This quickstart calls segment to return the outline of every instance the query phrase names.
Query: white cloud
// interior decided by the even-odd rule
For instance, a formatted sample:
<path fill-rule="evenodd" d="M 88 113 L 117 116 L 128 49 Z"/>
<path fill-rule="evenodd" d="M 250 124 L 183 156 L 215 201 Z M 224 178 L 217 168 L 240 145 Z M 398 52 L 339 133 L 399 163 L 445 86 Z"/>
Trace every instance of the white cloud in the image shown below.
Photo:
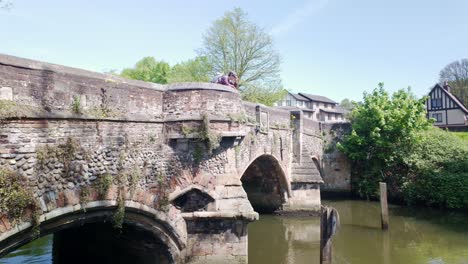
<path fill-rule="evenodd" d="M 301 23 L 309 17 L 318 11 L 326 6 L 329 0 L 307 0 L 304 5 L 299 8 L 297 8 L 292 12 L 284 19 L 279 23 L 272 28 L 270 32 L 273 36 L 278 36 L 282 34 L 286 33 L 297 25 Z"/>

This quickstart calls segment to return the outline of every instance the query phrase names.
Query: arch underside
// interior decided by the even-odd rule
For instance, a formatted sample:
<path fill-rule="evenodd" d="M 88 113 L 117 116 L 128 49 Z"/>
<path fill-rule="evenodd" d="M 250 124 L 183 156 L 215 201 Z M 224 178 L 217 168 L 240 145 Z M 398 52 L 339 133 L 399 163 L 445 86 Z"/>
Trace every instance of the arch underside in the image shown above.
<path fill-rule="evenodd" d="M 245 171 L 241 178 L 243 187 L 254 210 L 260 213 L 270 213 L 281 210 L 287 196 L 287 184 L 286 177 L 283 170 L 277 160 L 272 155 L 261 155 L 251 163 Z"/>
<path fill-rule="evenodd" d="M 126 208 L 124 221 L 121 229 L 113 228 L 116 206 L 101 208 L 91 208 L 83 211 L 64 214 L 40 223 L 40 236 L 54 234 L 53 255 L 54 263 L 160 263 L 165 264 L 176 263 L 183 258 L 182 253 L 185 246 L 181 244 L 177 234 L 165 223 L 148 214 L 139 211 L 134 208 Z M 0 257 L 5 255 L 37 238 L 32 231 L 31 227 L 0 241 Z"/>

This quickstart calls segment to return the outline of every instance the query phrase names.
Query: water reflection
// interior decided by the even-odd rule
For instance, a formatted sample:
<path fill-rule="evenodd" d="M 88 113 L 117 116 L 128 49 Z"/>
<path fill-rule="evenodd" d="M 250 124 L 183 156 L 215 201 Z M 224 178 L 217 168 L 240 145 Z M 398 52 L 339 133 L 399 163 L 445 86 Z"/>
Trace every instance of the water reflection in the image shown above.
<path fill-rule="evenodd" d="M 306 218 L 280 217 L 268 215 L 262 215 L 258 221 L 249 225 L 249 263 L 262 264 L 270 263 L 268 264 L 318 263 L 319 256 L 320 236 L 320 231 L 319 218 Z"/>
<path fill-rule="evenodd" d="M 53 243 L 52 235 L 48 235 L 38 239 L 16 250 L 5 257 L 0 259 L 0 264 L 17 264 L 21 263 L 30 264 L 39 264 L 52 263 L 52 241 Z"/>
<path fill-rule="evenodd" d="M 354 201 L 324 201 L 335 208 L 340 212 L 341 228 L 333 241 L 333 264 L 468 264 L 468 215 L 464 214 L 420 208 L 416 209 L 394 206 L 390 206 L 390 227 L 388 232 L 381 232 L 380 227 L 379 204 L 374 202 Z M 304 218 L 280 217 L 268 215 L 262 215 L 258 221 L 249 225 L 249 264 L 319 264 L 319 218 Z M 52 236 L 47 236 L 25 246 L 0 259 L 0 263 L 52 263 Z"/>
<path fill-rule="evenodd" d="M 381 232 L 380 227 L 380 211 L 379 204 L 374 202 L 354 201 L 330 201 L 326 203 L 334 207 L 339 211 L 341 220 L 341 228 L 333 243 L 333 251 L 334 263 L 353 264 L 389 263 L 424 264 L 443 263 L 468 264 L 468 215 L 452 212 L 447 212 L 422 208 L 410 208 L 395 206 L 390 206 L 390 226 L 388 232 Z"/>

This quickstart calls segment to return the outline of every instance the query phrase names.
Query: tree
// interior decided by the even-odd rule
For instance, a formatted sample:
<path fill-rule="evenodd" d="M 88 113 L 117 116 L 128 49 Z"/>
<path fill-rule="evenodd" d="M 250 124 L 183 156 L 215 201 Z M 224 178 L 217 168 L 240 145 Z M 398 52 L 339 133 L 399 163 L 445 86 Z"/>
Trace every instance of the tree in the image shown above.
<path fill-rule="evenodd" d="M 215 21 L 203 36 L 203 48 L 198 52 L 202 55 L 207 57 L 213 67 L 212 75 L 217 72 L 226 73 L 232 70 L 236 72 L 238 76 L 240 89 L 245 100 L 264 103 L 270 106 L 272 101 L 282 97 L 284 93 L 280 77 L 280 56 L 274 47 L 272 38 L 262 29 L 247 19 L 247 14 L 239 8 L 237 8 L 230 12 L 226 12 L 222 18 Z"/>
<path fill-rule="evenodd" d="M 210 76 L 213 68 L 206 56 L 199 56 L 194 59 L 191 59 L 187 61 L 179 63 L 173 66 L 169 73 L 168 80 L 169 83 L 182 82 L 207 82 L 211 80 Z"/>
<path fill-rule="evenodd" d="M 339 105 L 343 108 L 349 111 L 352 111 L 355 107 L 357 103 L 355 101 L 347 99 L 348 98 L 346 98 L 342 100 Z"/>
<path fill-rule="evenodd" d="M 12 3 L 9 1 L 4 0 L 0 0 L 0 8 L 3 9 L 9 10 L 12 6 Z"/>
<path fill-rule="evenodd" d="M 468 59 L 467 58 L 457 61 L 453 62 L 444 67 L 440 72 L 440 83 L 447 81 L 449 85 L 452 89 L 451 93 L 458 97 L 464 105 L 468 105 Z"/>
<path fill-rule="evenodd" d="M 153 57 L 145 57 L 137 62 L 133 68 L 129 68 L 123 69 L 120 74 L 122 77 L 149 82 L 164 84 L 168 83 L 168 76 L 170 69 L 169 64 L 163 61 L 158 61 Z"/>
<path fill-rule="evenodd" d="M 400 178 L 399 172 L 404 169 L 404 159 L 418 140 L 418 132 L 425 130 L 431 126 L 431 121 L 426 118 L 425 103 L 425 98 L 419 100 L 408 90 L 399 90 L 391 96 L 384 90 L 382 82 L 371 94 L 365 93 L 362 104 L 356 106 L 350 114 L 350 119 L 352 126 L 352 131 L 338 146 L 354 163 L 360 175 L 359 181 L 355 187 L 357 192 L 364 197 L 375 196 L 378 182 L 383 180 L 398 187 Z"/>

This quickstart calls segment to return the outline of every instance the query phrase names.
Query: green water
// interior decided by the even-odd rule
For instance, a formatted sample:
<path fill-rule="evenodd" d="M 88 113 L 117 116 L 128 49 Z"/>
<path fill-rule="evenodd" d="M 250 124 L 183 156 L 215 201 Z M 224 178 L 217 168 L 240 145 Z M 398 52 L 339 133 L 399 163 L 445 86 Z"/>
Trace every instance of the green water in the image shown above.
<path fill-rule="evenodd" d="M 379 204 L 374 202 L 354 201 L 324 201 L 324 204 L 331 205 L 339 211 L 341 223 L 341 227 L 333 242 L 333 264 L 340 264 L 437 264 L 468 264 L 468 214 L 441 211 L 421 208 L 416 209 L 394 206 L 390 206 L 390 226 L 389 231 L 383 233 L 380 229 Z M 319 237 L 320 231 L 318 218 L 282 217 L 262 215 L 260 220 L 249 225 L 249 264 L 310 264 L 319 263 Z M 0 263 L 51 263 L 52 236 L 47 236 L 25 246 L 5 257 L 0 259 Z"/>

